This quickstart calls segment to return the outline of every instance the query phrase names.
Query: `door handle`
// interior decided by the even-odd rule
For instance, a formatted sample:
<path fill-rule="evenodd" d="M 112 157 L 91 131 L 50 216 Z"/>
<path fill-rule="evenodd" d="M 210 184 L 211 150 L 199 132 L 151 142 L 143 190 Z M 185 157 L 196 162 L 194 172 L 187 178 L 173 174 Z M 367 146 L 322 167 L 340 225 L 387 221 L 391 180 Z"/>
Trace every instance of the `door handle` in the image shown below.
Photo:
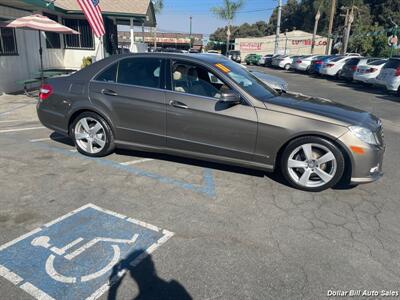
<path fill-rule="evenodd" d="M 115 91 L 107 89 L 102 89 L 101 93 L 105 95 L 112 96 L 118 96 L 118 95 Z"/>
<path fill-rule="evenodd" d="M 186 109 L 188 109 L 188 106 L 185 104 L 181 102 L 177 101 L 171 101 L 170 100 L 169 105 L 177 108 Z"/>

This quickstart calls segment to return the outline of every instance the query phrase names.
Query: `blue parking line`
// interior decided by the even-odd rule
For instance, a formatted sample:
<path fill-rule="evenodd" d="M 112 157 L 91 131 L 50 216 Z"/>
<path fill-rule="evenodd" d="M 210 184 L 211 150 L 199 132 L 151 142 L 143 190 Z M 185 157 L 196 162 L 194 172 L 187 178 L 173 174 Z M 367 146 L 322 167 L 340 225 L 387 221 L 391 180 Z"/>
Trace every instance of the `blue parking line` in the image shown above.
<path fill-rule="evenodd" d="M 121 164 L 108 159 L 102 158 L 93 158 L 85 156 L 79 153 L 75 153 L 67 150 L 56 147 L 43 143 L 36 143 L 35 145 L 66 156 L 76 158 L 93 161 L 102 166 L 109 167 L 123 171 L 138 176 L 147 177 L 158 181 L 162 183 L 174 185 L 184 189 L 202 194 L 210 198 L 216 197 L 214 177 L 211 169 L 204 168 L 203 173 L 203 184 L 199 185 L 190 183 L 170 177 L 160 175 L 156 173 L 149 172 L 132 166 L 122 165 Z"/>

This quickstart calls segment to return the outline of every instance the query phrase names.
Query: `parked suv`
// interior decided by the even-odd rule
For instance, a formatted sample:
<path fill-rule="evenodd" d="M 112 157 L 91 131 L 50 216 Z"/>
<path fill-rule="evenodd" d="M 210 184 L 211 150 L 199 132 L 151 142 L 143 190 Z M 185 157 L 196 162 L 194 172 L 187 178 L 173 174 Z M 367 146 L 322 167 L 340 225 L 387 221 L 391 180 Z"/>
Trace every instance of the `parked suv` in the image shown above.
<path fill-rule="evenodd" d="M 230 59 L 238 63 L 241 63 L 241 52 L 237 50 L 232 50 L 230 51 L 229 51 L 228 55 L 229 59 Z"/>
<path fill-rule="evenodd" d="M 377 78 L 377 82 L 382 82 L 388 91 L 394 91 L 400 93 L 399 87 L 400 85 L 400 57 L 393 57 L 388 60 L 388 61 L 383 67 L 380 73 Z"/>

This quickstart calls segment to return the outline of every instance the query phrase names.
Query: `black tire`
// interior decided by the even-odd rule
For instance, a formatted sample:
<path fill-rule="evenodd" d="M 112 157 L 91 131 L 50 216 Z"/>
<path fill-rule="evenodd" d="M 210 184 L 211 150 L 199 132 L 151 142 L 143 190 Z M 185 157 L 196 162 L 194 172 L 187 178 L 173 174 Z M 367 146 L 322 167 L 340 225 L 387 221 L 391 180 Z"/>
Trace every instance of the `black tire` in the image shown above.
<path fill-rule="evenodd" d="M 345 169 L 345 160 L 343 154 L 339 148 L 335 144 L 325 138 L 310 136 L 308 137 L 301 137 L 294 140 L 289 143 L 284 150 L 281 156 L 280 163 L 280 169 L 282 174 L 288 183 L 294 187 L 301 190 L 312 192 L 319 192 L 330 188 L 334 186 L 342 179 Z M 307 187 L 299 184 L 293 179 L 289 173 L 288 166 L 289 157 L 293 151 L 297 148 L 306 144 L 318 144 L 323 146 L 330 150 L 333 154 L 336 160 L 336 171 L 332 179 L 328 182 L 321 186 L 315 187 Z"/>
<path fill-rule="evenodd" d="M 75 118 L 71 124 L 70 129 L 70 135 L 74 142 L 76 148 L 78 152 L 86 156 L 93 157 L 102 157 L 106 156 L 110 154 L 114 151 L 115 147 L 114 140 L 114 135 L 112 130 L 110 126 L 106 120 L 102 117 L 96 113 L 92 112 L 83 112 Z M 78 122 L 84 118 L 91 118 L 95 120 L 100 123 L 104 129 L 104 133 L 106 137 L 106 142 L 103 148 L 100 152 L 96 153 L 90 153 L 81 148 L 77 142 L 75 136 L 75 128 Z"/>
<path fill-rule="evenodd" d="M 290 64 L 286 64 L 284 67 L 285 70 L 288 71 L 292 68 L 291 67 Z"/>

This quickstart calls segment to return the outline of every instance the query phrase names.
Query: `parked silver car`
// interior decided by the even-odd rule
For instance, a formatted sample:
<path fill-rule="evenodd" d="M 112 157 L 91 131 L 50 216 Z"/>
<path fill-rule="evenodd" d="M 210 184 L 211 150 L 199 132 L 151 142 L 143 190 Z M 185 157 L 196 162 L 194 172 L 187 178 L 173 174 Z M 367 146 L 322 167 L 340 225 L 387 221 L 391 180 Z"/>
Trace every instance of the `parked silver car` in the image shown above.
<path fill-rule="evenodd" d="M 68 77 L 50 78 L 41 88 L 37 110 L 40 121 L 47 127 L 72 138 L 79 152 L 87 156 L 98 157 L 108 155 L 117 147 L 159 152 L 238 165 L 270 171 L 280 170 L 289 183 L 297 188 L 309 191 L 321 191 L 335 185 L 343 179 L 355 184 L 371 182 L 381 177 L 383 157 L 385 149 L 381 121 L 369 113 L 335 103 L 326 99 L 308 97 L 301 95 L 279 94 L 237 63 L 215 55 L 162 53 L 141 54 L 112 56 L 96 63 Z"/>

